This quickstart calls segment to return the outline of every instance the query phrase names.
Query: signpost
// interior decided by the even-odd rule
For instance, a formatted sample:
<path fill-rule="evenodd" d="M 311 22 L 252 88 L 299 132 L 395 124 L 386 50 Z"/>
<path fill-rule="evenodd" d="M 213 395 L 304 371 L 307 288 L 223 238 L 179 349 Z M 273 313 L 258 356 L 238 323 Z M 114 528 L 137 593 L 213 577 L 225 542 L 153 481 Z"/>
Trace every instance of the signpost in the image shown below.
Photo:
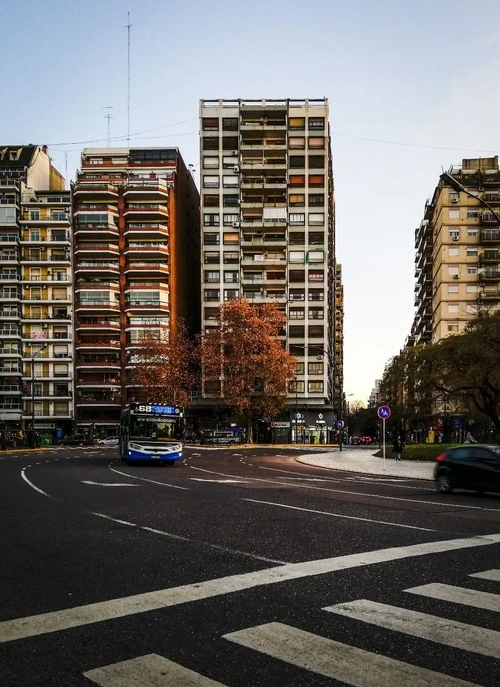
<path fill-rule="evenodd" d="M 344 424 L 343 420 L 337 420 L 336 422 L 336 426 L 339 431 L 339 447 L 340 451 L 342 451 L 342 447 L 343 431 Z"/>
<path fill-rule="evenodd" d="M 391 416 L 391 411 L 390 407 L 386 405 L 378 406 L 377 413 L 378 417 L 382 420 L 383 427 L 382 434 L 383 456 L 383 470 L 385 473 L 385 455 L 386 451 L 385 436 L 385 421 Z"/>

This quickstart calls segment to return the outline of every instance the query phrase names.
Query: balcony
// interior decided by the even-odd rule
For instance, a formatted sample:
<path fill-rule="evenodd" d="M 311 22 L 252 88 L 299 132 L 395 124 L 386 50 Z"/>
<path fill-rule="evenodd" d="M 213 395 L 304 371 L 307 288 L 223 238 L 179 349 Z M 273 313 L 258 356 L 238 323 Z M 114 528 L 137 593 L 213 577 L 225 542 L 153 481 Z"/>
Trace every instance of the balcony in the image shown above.
<path fill-rule="evenodd" d="M 120 330 L 120 321 L 112 321 L 108 318 L 97 319 L 97 322 L 87 323 L 81 321 L 76 323 L 75 328 L 78 333 L 87 332 L 94 332 L 98 333 L 111 332 L 113 333 Z"/>
<path fill-rule="evenodd" d="M 3 339 L 7 339 L 12 340 L 21 338 L 21 333 L 19 329 L 17 328 L 11 329 L 13 328 L 0 328 L 0 337 Z"/>
<path fill-rule="evenodd" d="M 20 241 L 19 234 L 15 233 L 0 233 L 0 243 L 2 246 L 2 248 L 7 248 L 13 246 L 17 246 Z"/>
<path fill-rule="evenodd" d="M 166 205 L 154 204 L 129 204 L 124 213 L 125 218 L 129 221 L 134 218 L 148 220 L 168 220 L 168 209 Z"/>
<path fill-rule="evenodd" d="M 121 370 L 121 364 L 119 360 L 105 360 L 97 359 L 97 355 L 95 360 L 91 361 L 87 360 L 78 360 L 76 364 L 76 369 L 82 372 L 93 370 L 105 372 L 108 371 L 115 371 L 118 375 Z"/>
<path fill-rule="evenodd" d="M 14 282 L 18 282 L 20 279 L 19 275 L 15 272 L 1 272 L 0 270 L 0 282 L 7 283 Z"/>
<path fill-rule="evenodd" d="M 487 211 L 481 213 L 480 218 L 482 224 L 485 225 L 494 225 L 498 226 L 498 217 L 491 212 Z"/>
<path fill-rule="evenodd" d="M 93 223 L 87 222 L 79 222 L 77 221 L 74 233 L 75 237 L 81 240 L 89 240 L 95 238 L 112 238 L 110 239 L 118 238 L 119 232 L 117 225 L 112 221 L 101 223 L 97 222 Z"/>
<path fill-rule="evenodd" d="M 83 197 L 95 198 L 101 200 L 115 200 L 118 196 L 118 190 L 116 186 L 105 182 L 101 183 L 89 183 L 81 181 L 75 184 L 73 191 L 74 198 Z"/>
<path fill-rule="evenodd" d="M 496 250 L 486 250 L 481 254 L 479 256 L 479 265 L 486 263 L 493 262 L 491 263 L 496 263 L 500 262 L 500 252 Z"/>
<path fill-rule="evenodd" d="M 106 256 L 110 256 L 115 257 L 119 256 L 119 248 L 118 244 L 106 243 L 97 243 L 82 244 L 78 244 L 74 254 L 81 260 L 86 256 L 94 256 L 103 254 Z"/>
<path fill-rule="evenodd" d="M 480 235 L 480 243 L 500 243 L 500 230 L 487 229 L 485 230 L 481 230 Z"/>
<path fill-rule="evenodd" d="M 85 275 L 94 276 L 103 274 L 103 275 L 119 276 L 119 262 L 97 261 L 80 261 L 75 268 L 75 274 L 80 276 Z"/>
<path fill-rule="evenodd" d="M 88 352 L 104 350 L 113 350 L 115 351 L 120 348 L 120 340 L 113 341 L 115 340 L 92 342 L 88 342 L 82 339 L 75 344 L 75 349 L 81 353 Z"/>
<path fill-rule="evenodd" d="M 482 282 L 492 282 L 500 280 L 500 270 L 493 269 L 485 270 L 478 275 L 480 284 Z"/>
<path fill-rule="evenodd" d="M 48 214 L 41 214 L 37 216 L 25 212 L 20 220 L 23 225 L 30 226 L 44 226 L 48 225 L 53 226 L 63 226 L 69 224 L 70 218 L 68 213 L 57 213 L 52 215 Z"/>
<path fill-rule="evenodd" d="M 137 256 L 138 257 L 144 256 L 149 257 L 155 257 L 159 254 L 168 258 L 169 250 L 167 243 L 151 242 L 129 242 L 125 249 L 125 254 L 129 261 Z"/>
<path fill-rule="evenodd" d="M 169 275 L 169 266 L 167 262 L 134 262 L 127 265 L 125 269 L 125 275 L 134 275 L 139 276 L 150 275 L 155 278 L 160 278 Z"/>
<path fill-rule="evenodd" d="M 168 238 L 169 234 L 168 224 L 150 223 L 128 223 L 124 232 L 125 237 L 130 240 L 136 238 L 136 239 L 162 237 Z"/>
<path fill-rule="evenodd" d="M 481 291 L 478 295 L 478 303 L 489 303 L 496 302 L 500 300 L 500 289 L 495 290 Z"/>
<path fill-rule="evenodd" d="M 152 180 L 150 181 L 136 181 L 130 180 L 128 185 L 124 191 L 124 196 L 127 201 L 138 199 L 149 200 L 159 200 L 165 202 L 168 197 L 168 186 L 164 183 Z"/>

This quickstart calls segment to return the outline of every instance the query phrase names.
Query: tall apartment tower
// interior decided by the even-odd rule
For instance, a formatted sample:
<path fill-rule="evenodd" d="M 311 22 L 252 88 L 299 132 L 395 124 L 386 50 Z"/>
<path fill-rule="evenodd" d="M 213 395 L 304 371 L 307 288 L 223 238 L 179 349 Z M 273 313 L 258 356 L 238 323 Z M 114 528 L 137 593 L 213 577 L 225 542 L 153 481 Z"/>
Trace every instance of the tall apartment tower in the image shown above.
<path fill-rule="evenodd" d="M 22 431 L 33 441 L 32 429 L 49 442 L 70 430 L 73 416 L 71 319 L 72 315 L 71 260 L 70 192 L 64 190 L 64 179 L 51 163 L 46 146 L 25 145 L 0 147 L 0 429 L 10 433 Z"/>
<path fill-rule="evenodd" d="M 290 417 L 294 408 L 304 431 L 312 432 L 333 425 L 341 394 L 341 377 L 336 373 L 335 344 L 335 237 L 333 179 L 327 100 L 240 100 L 202 100 L 200 104 L 202 259 L 202 325 L 204 330 L 214 326 L 218 305 L 232 298 L 244 298 L 255 304 L 278 303 L 287 320 L 286 344 L 299 361 L 295 381 L 289 392 Z"/>
<path fill-rule="evenodd" d="M 75 295 L 75 356 L 76 420 L 78 428 L 94 435 L 116 434 L 121 409 L 131 397 L 126 375 L 136 359 L 137 346 L 144 331 L 164 327 L 171 328 L 182 318 L 191 334 L 199 333 L 199 272 L 200 250 L 199 225 L 199 192 L 177 148 L 105 148 L 84 150 L 73 192 Z"/>
<path fill-rule="evenodd" d="M 464 159 L 461 165 L 450 167 L 449 174 L 459 182 L 467 192 L 455 190 L 441 179 L 435 190 L 432 198 L 427 201 L 423 220 L 415 232 L 416 266 L 415 302 L 416 312 L 409 343 L 436 342 L 449 335 L 461 333 L 470 319 L 485 305 L 496 310 L 500 305 L 500 229 L 498 217 L 500 213 L 500 173 L 497 156 L 490 158 Z"/>

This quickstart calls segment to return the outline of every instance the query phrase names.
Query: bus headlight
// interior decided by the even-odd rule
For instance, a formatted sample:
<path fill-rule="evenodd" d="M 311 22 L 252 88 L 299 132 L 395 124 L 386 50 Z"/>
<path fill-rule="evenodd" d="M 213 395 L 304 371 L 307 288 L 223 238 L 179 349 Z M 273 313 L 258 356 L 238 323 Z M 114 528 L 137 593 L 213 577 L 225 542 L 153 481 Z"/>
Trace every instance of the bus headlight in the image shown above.
<path fill-rule="evenodd" d="M 142 446 L 138 444 L 132 443 L 131 444 L 130 442 L 129 447 L 136 450 L 141 450 L 142 448 Z"/>

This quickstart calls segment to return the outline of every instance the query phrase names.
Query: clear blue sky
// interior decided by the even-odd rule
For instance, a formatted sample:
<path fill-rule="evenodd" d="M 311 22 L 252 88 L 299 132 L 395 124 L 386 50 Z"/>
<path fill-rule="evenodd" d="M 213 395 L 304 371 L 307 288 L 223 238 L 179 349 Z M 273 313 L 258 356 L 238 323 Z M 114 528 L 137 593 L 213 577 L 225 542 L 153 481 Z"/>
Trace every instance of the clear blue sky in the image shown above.
<path fill-rule="evenodd" d="M 403 347 L 413 319 L 414 230 L 422 218 L 425 201 L 432 193 L 441 170 L 466 158 L 499 153 L 500 2 L 491 0 L 273 0 L 246 2 L 223 0 L 144 0 L 128 3 L 121 0 L 0 0 L 2 104 L 0 110 L 1 144 L 48 144 L 55 165 L 73 179 L 82 147 L 107 145 L 106 107 L 111 106 L 111 145 L 127 145 L 127 11 L 131 13 L 131 64 L 130 119 L 131 145 L 178 146 L 186 162 L 198 166 L 198 104 L 200 98 L 328 98 L 330 103 L 337 218 L 337 257 L 343 268 L 345 295 L 345 393 L 365 402 L 386 361 Z"/>

